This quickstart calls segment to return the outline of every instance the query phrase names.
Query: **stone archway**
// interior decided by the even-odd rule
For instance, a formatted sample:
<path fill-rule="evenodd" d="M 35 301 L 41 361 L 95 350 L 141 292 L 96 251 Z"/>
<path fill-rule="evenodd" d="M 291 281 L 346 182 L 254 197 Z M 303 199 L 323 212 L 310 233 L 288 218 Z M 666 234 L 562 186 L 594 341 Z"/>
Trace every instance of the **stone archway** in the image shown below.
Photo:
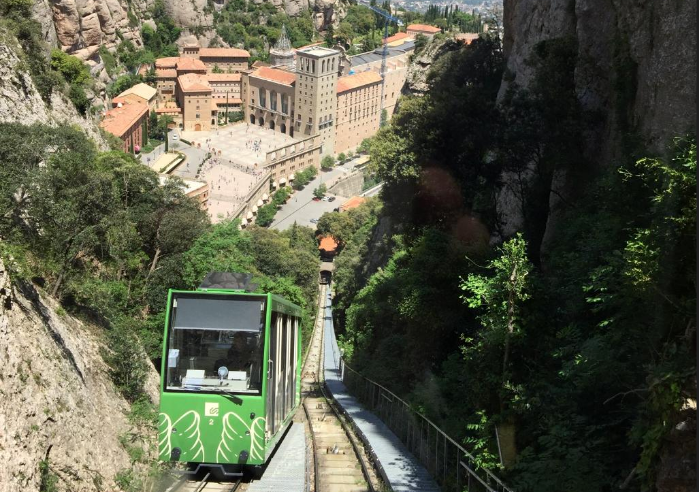
<path fill-rule="evenodd" d="M 282 123 L 280 127 L 280 129 L 281 133 L 285 134 L 286 132 L 286 125 Z"/>
<path fill-rule="evenodd" d="M 269 122 L 269 129 L 274 130 L 275 128 L 275 123 L 273 120 Z"/>
<path fill-rule="evenodd" d="M 251 114 L 250 117 L 250 123 L 254 125 L 255 123 L 255 116 Z"/>
<path fill-rule="evenodd" d="M 263 117 L 260 117 L 259 120 L 259 126 L 264 127 L 264 124 L 265 122 Z"/>
<path fill-rule="evenodd" d="M 197 131 L 201 131 L 201 124 L 197 123 L 198 124 L 195 124 L 194 130 Z"/>

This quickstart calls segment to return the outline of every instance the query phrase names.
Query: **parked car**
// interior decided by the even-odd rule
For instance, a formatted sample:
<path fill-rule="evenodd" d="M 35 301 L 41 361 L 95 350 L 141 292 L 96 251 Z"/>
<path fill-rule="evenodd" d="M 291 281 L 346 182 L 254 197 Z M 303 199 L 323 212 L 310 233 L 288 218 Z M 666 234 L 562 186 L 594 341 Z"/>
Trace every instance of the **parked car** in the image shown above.
<path fill-rule="evenodd" d="M 311 221 L 310 222 L 314 224 L 317 224 L 318 223 L 318 219 L 314 218 L 309 220 Z"/>
<path fill-rule="evenodd" d="M 178 140 L 179 138 L 180 137 L 176 134 L 173 134 L 172 136 L 172 140 Z"/>
<path fill-rule="evenodd" d="M 331 202 L 335 201 L 336 199 L 336 197 L 334 196 L 330 196 L 329 198 L 328 196 L 328 201 Z"/>
<path fill-rule="evenodd" d="M 313 199 L 311 200 L 316 201 L 321 201 L 321 199 L 317 197 L 313 197 Z"/>
<path fill-rule="evenodd" d="M 321 199 L 321 200 L 325 202 L 328 202 L 329 201 L 329 197 L 325 196 Z"/>

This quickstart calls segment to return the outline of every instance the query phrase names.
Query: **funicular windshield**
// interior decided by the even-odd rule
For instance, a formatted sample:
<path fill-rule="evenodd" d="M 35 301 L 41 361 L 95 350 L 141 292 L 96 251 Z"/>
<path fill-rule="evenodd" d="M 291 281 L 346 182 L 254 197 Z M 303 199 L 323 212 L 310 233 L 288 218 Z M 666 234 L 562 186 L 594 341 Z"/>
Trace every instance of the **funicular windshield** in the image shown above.
<path fill-rule="evenodd" d="M 261 390 L 265 315 L 265 299 L 247 296 L 215 295 L 180 295 L 173 296 L 168 337 L 168 353 L 166 390 L 260 394 Z"/>

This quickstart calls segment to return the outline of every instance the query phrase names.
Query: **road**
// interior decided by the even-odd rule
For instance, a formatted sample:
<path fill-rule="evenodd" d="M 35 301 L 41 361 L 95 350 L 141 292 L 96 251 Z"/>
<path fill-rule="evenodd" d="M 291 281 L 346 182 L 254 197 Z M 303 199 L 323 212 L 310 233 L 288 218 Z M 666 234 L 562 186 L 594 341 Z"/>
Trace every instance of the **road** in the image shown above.
<path fill-rule="evenodd" d="M 307 226 L 315 229 L 316 225 L 310 222 L 311 219 L 317 219 L 325 213 L 330 212 L 339 207 L 348 197 L 339 197 L 333 202 L 313 201 L 313 190 L 319 186 L 321 182 L 327 184 L 334 183 L 336 179 L 345 174 L 349 173 L 356 163 L 354 159 L 327 171 L 321 171 L 315 179 L 305 186 L 303 190 L 297 191 L 289 201 L 281 207 L 276 214 L 275 219 L 270 228 L 280 230 L 284 230 L 288 228 L 296 222 L 298 225 Z"/>

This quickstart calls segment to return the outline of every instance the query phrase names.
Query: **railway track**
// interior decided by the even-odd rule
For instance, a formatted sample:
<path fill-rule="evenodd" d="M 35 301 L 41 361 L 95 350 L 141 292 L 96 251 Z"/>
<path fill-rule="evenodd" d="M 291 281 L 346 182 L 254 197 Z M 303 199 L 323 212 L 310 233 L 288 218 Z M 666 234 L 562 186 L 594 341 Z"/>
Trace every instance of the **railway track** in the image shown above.
<path fill-rule="evenodd" d="M 320 307 L 309 350 L 302 372 L 302 394 L 303 406 L 309 427 L 313 444 L 313 465 L 310 491 L 315 492 L 374 492 L 378 483 L 376 476 L 359 442 L 330 398 L 326 397 L 323 387 L 323 341 L 325 306 L 327 299 L 326 286 L 322 285 L 320 295 Z"/>
<path fill-rule="evenodd" d="M 213 479 L 210 473 L 207 473 L 202 480 L 193 480 L 186 477 L 181 479 L 166 490 L 165 492 L 242 492 L 241 483 L 242 485 L 242 477 L 232 482 L 220 482 Z"/>

